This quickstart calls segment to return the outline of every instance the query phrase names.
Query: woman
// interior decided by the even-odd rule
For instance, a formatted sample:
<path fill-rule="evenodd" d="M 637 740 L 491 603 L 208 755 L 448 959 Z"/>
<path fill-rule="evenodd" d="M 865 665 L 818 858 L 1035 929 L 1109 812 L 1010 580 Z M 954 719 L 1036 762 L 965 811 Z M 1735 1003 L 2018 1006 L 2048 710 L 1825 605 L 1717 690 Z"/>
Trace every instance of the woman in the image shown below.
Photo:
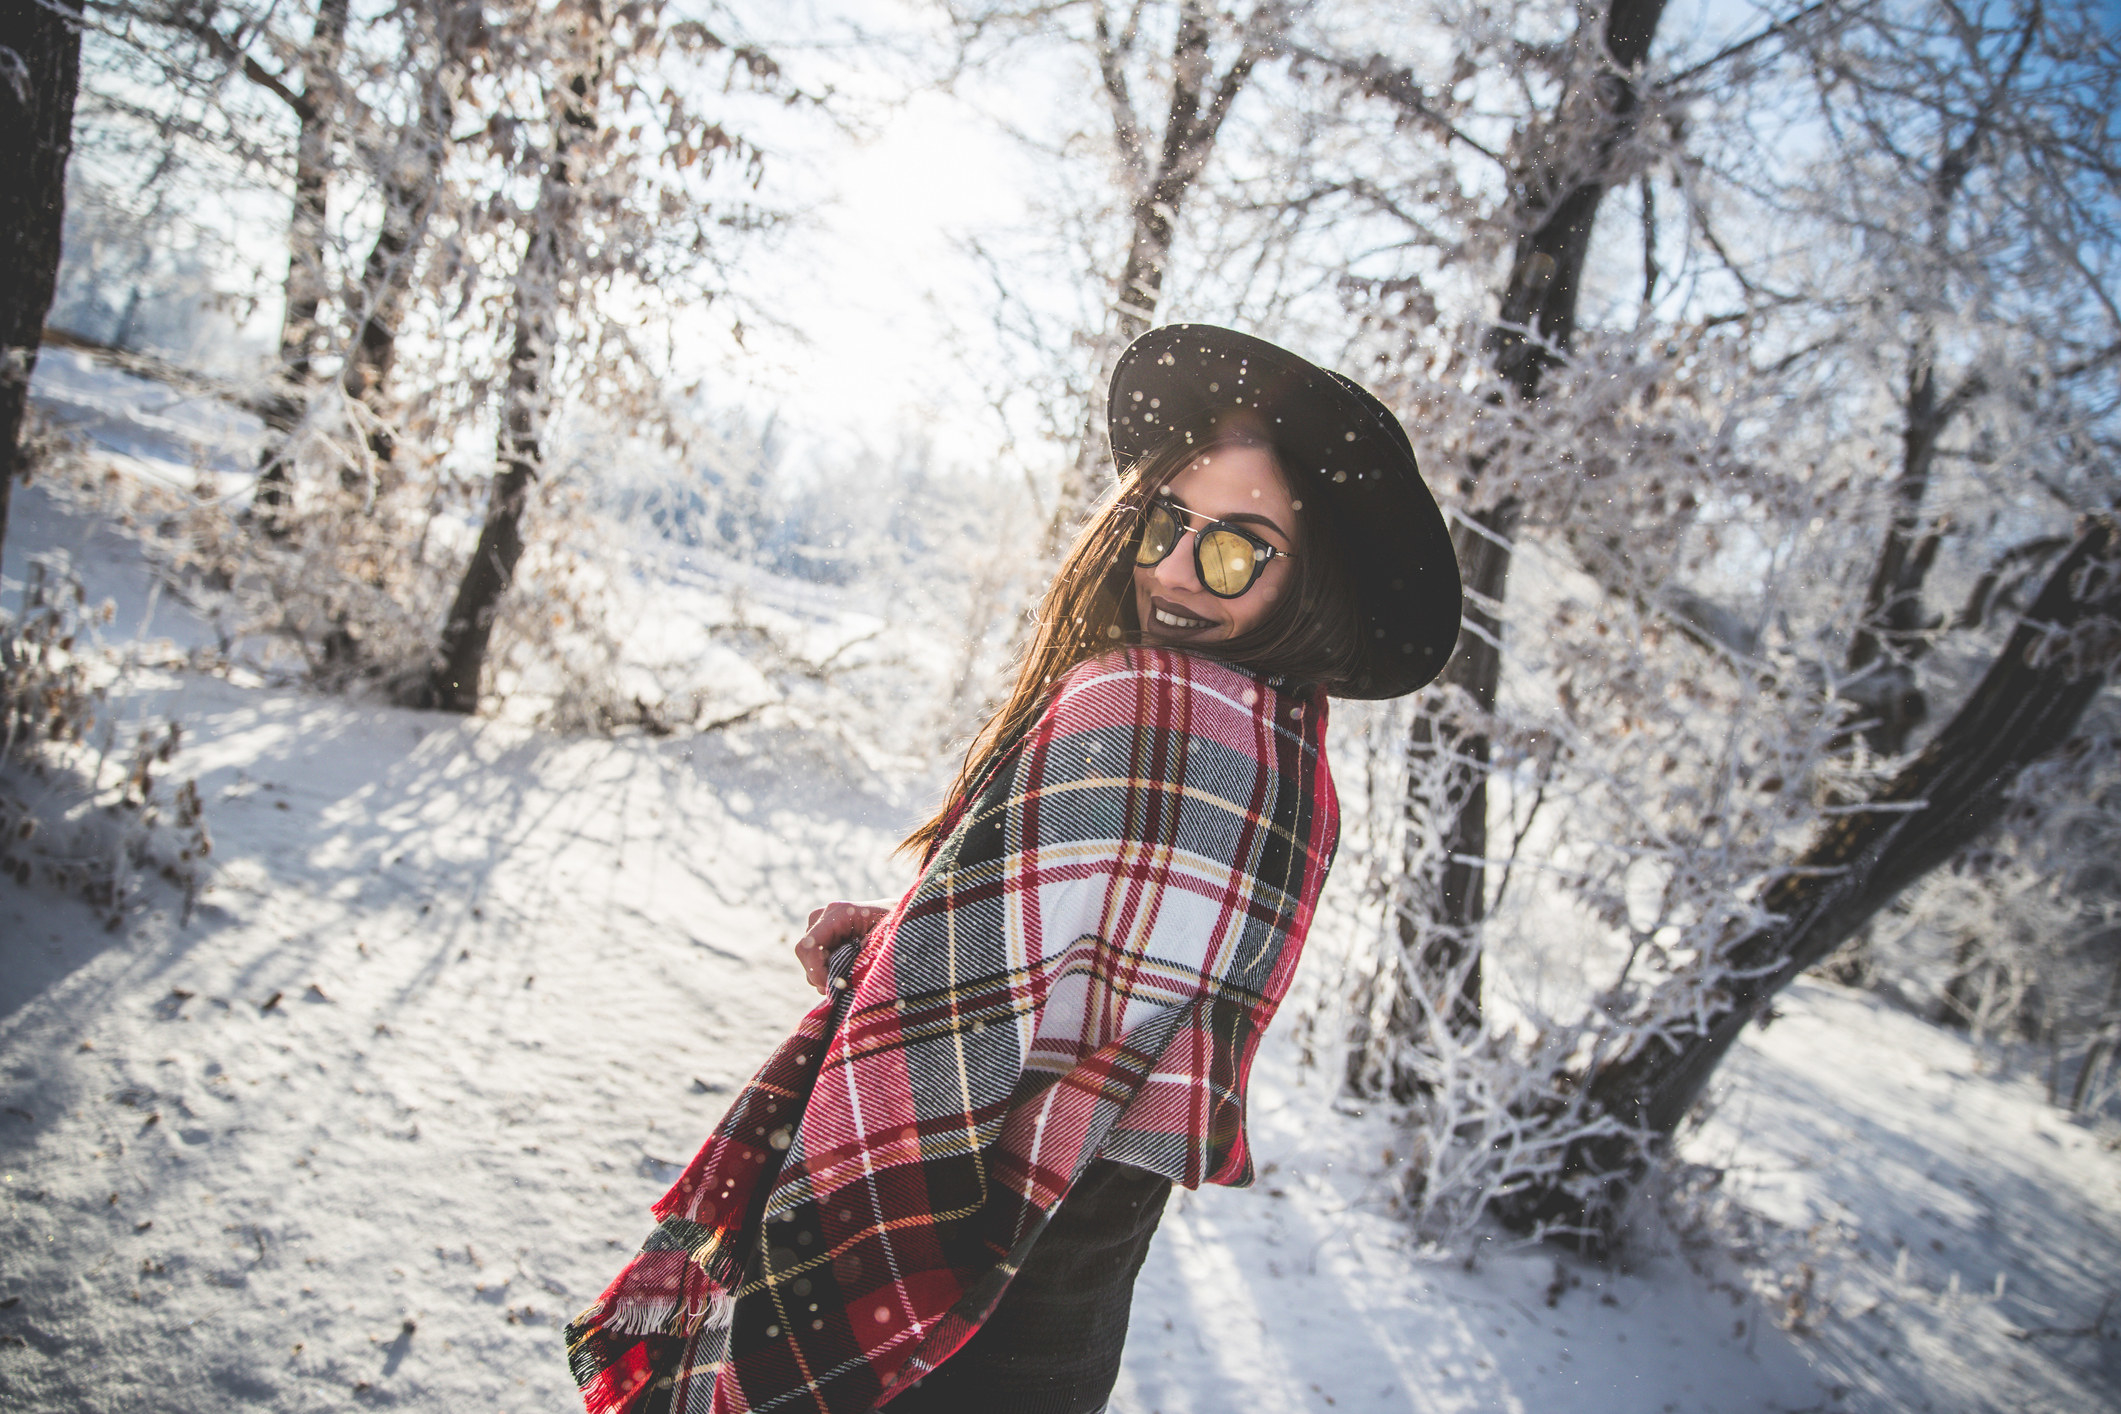
<path fill-rule="evenodd" d="M 1098 508 L 1056 575 L 1013 692 L 974 742 L 943 810 L 908 837 L 924 863 L 913 889 L 891 905 L 836 902 L 814 913 L 797 955 L 826 999 L 762 1069 L 655 1212 L 661 1225 L 601 1299 L 569 1328 L 570 1359 L 590 1410 L 788 1410 L 1093 1414 L 1115 1380 L 1133 1283 L 1171 1182 L 1249 1184 L 1243 1095 L 1254 1050 L 1292 975 L 1336 841 L 1337 810 L 1323 749 L 1327 694 L 1380 698 L 1414 690 L 1439 672 L 1457 634 L 1460 588 L 1448 535 L 1397 420 L 1354 382 L 1236 331 L 1182 324 L 1144 334 L 1122 355 L 1112 381 L 1108 430 L 1122 482 Z"/>

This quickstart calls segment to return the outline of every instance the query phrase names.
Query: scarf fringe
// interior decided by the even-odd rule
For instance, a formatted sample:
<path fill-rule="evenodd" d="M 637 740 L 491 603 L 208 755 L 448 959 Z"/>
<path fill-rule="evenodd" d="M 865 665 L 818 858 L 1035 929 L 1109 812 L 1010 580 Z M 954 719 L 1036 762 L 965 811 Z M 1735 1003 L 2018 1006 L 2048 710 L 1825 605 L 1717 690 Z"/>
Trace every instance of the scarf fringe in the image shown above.
<path fill-rule="evenodd" d="M 662 1335 L 675 1336 L 684 1334 L 678 1303 L 665 1301 L 644 1301 L 628 1299 L 613 1303 L 611 1307 L 593 1312 L 581 1324 L 586 1327 L 592 1326 L 611 1335 L 641 1337 Z"/>
<path fill-rule="evenodd" d="M 582 1328 L 593 1326 L 615 1335 L 640 1337 L 653 1336 L 690 1337 L 701 1329 L 727 1323 L 733 1315 L 736 1298 L 731 1290 L 717 1288 L 710 1293 L 705 1306 L 694 1311 L 680 1310 L 676 1302 L 622 1299 L 605 1308 L 594 1308 L 577 1322 Z"/>
<path fill-rule="evenodd" d="M 704 1254 L 688 1250 L 682 1288 L 677 1294 L 645 1296 L 626 1290 L 625 1272 L 615 1280 L 600 1300 L 579 1315 L 574 1324 L 578 1330 L 599 1329 L 615 1335 L 688 1337 L 704 1326 L 726 1320 L 733 1309 L 735 1288 L 741 1284 L 741 1265 L 735 1255 L 733 1242 L 723 1241 Z"/>
<path fill-rule="evenodd" d="M 668 1343 L 662 1344 L 663 1358 L 658 1358 L 658 1341 L 667 1342 L 673 1334 L 651 1320 L 646 1303 L 622 1302 L 613 1312 L 594 1307 L 567 1328 L 571 1370 L 577 1381 L 587 1414 L 630 1414 L 658 1380 L 668 1384 Z M 700 1321 L 693 1323 L 695 1332 L 727 1331 L 733 1323 L 737 1298 L 732 1291 L 714 1291 Z M 612 1346 L 623 1345 L 623 1353 L 598 1355 L 593 1347 L 602 1345 L 608 1353 Z M 695 1338 L 692 1331 L 676 1338 L 688 1344 Z"/>

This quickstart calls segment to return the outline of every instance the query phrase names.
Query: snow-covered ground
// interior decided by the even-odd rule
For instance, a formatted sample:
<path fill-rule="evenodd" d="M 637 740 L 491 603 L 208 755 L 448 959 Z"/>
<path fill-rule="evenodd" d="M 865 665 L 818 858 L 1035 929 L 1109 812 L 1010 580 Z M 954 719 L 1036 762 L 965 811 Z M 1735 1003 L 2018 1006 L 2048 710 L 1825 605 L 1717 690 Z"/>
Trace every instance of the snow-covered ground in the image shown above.
<path fill-rule="evenodd" d="M 2045 1101 L 2044 1076 L 2011 1072 L 1999 1057 L 1866 994 L 1808 982 L 1793 988 L 1767 1031 L 1753 1030 L 1726 1066 L 1713 1111 L 1686 1147 L 1690 1158 L 1725 1170 L 1726 1233 L 1754 1249 L 1754 1280 L 1780 1322 L 1801 1332 L 1805 1358 L 1854 1408 L 1960 1410 L 2095 1410 L 2121 1406 L 2121 1129 L 2077 1122 Z"/>
<path fill-rule="evenodd" d="M 203 473 L 232 478 L 247 477 L 254 469 L 262 425 L 256 417 L 203 394 L 185 392 L 142 378 L 122 375 L 82 349 L 55 347 L 40 351 L 32 390 L 37 409 L 52 425 L 91 439 L 105 460 L 133 476 L 191 487 Z"/>
<path fill-rule="evenodd" d="M 889 847 L 921 802 L 794 731 L 759 725 L 696 739 L 574 738 L 146 667 L 124 691 L 121 712 L 185 723 L 178 775 L 197 776 L 216 843 L 216 879 L 187 923 L 173 894 L 109 931 L 85 903 L 0 881 L 0 1407 L 25 1410 L 564 1410 L 575 1407 L 558 1325 L 599 1290 L 646 1230 L 646 1213 L 740 1083 L 810 1002 L 787 947 L 809 905 L 903 886 Z M 2086 1410 L 2121 1406 L 2121 1161 L 2115 1130 L 2073 1123 L 1965 1042 L 1860 995 L 1806 982 L 1736 1052 L 1686 1156 L 1726 1170 L 1685 1229 L 1646 1241 L 1616 1270 L 1494 1242 L 1471 1263 L 1423 1252 L 1390 1209 L 1388 1120 L 1343 1114 L 1279 1029 L 1254 1080 L 1257 1187 L 1179 1195 L 1150 1254 L 1114 1410 L 1132 1414 L 1252 1410 L 1447 1411 Z M 151 590 L 131 542 L 32 489 L 22 493 L 4 564 L 14 577 L 35 552 L 65 548 L 135 643 L 202 632 Z M 1316 937 L 1301 989 L 1332 975 L 1333 937 Z"/>

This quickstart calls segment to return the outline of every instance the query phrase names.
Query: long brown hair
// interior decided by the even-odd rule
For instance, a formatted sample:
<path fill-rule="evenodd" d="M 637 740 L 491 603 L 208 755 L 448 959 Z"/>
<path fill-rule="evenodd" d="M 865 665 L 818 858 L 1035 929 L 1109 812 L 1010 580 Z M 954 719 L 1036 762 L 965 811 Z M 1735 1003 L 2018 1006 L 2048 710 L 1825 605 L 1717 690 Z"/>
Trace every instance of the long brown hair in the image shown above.
<path fill-rule="evenodd" d="M 1291 546 L 1295 581 L 1251 630 L 1196 650 L 1263 673 L 1331 690 L 1355 672 L 1359 634 L 1352 586 L 1324 524 L 1325 507 L 1304 511 L 1300 490 L 1289 478 L 1286 459 L 1250 424 L 1191 432 L 1181 430 L 1143 456 L 1101 497 L 1067 552 L 1037 612 L 1036 629 L 1020 661 L 1011 692 L 974 738 L 939 810 L 901 842 L 900 850 L 924 854 L 949 833 L 957 802 L 975 787 L 990 765 L 1036 722 L 1055 684 L 1073 667 L 1102 652 L 1143 641 L 1133 591 L 1134 555 L 1148 501 L 1193 461 L 1222 446 L 1249 445 L 1267 449 L 1297 508 Z"/>

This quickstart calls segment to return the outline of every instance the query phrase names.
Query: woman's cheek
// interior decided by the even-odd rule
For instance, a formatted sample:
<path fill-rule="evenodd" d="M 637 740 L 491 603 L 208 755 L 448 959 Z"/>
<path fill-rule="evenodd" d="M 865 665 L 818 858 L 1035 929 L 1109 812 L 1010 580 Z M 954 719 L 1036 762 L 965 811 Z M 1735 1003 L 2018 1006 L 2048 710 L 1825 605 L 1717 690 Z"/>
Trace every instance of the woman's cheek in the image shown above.
<path fill-rule="evenodd" d="M 1285 587 L 1282 576 L 1277 576 L 1273 582 L 1262 581 L 1247 598 L 1246 612 L 1241 625 L 1237 627 L 1236 632 L 1247 631 L 1259 624 L 1278 600 Z"/>

